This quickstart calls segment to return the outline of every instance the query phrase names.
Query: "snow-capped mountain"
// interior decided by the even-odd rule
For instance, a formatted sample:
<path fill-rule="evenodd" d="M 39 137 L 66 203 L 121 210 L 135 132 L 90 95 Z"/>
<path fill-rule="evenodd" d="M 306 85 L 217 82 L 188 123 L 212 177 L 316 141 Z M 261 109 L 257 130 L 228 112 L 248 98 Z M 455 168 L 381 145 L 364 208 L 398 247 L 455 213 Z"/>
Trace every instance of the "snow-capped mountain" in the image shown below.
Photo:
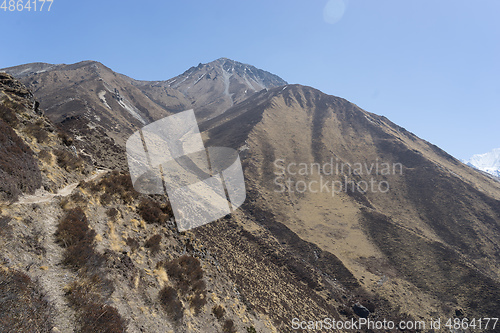
<path fill-rule="evenodd" d="M 472 166 L 478 169 L 486 172 L 495 176 L 500 177 L 500 148 L 496 148 L 489 152 L 483 154 L 479 154 L 473 155 L 467 163 L 467 164 Z"/>

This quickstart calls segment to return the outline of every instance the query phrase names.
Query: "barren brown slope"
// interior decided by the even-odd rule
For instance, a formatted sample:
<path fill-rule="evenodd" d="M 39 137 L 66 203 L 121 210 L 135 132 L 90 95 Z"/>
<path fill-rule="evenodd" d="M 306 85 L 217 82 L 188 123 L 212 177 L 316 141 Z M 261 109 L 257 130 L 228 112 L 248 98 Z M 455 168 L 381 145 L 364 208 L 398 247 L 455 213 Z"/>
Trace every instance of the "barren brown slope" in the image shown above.
<path fill-rule="evenodd" d="M 225 114 L 206 123 L 208 145 L 232 146 L 243 152 L 246 182 L 250 192 L 245 205 L 248 212 L 263 211 L 268 213 L 256 221 L 284 243 L 283 226 L 306 241 L 339 258 L 364 288 L 416 318 L 449 317 L 455 315 L 455 309 L 464 309 L 466 316 L 499 316 L 498 303 L 500 296 L 500 186 L 498 182 L 466 166 L 443 151 L 384 118 L 367 112 L 343 99 L 326 95 L 312 88 L 295 85 L 263 92 L 228 110 Z M 320 192 L 318 183 L 313 183 L 312 192 L 302 186 L 281 192 L 284 179 L 276 180 L 284 170 L 278 166 L 292 165 L 291 173 L 299 173 L 299 163 L 329 163 L 333 157 L 333 163 L 361 164 L 365 168 L 356 174 L 347 172 L 331 175 L 308 171 L 303 175 L 286 173 L 282 176 L 296 183 L 327 180 L 361 182 L 386 182 L 391 186 L 387 192 L 351 189 L 337 193 L 324 189 Z M 373 163 L 387 163 L 392 167 L 389 175 L 370 173 L 365 169 Z M 396 162 L 396 172 L 391 171 Z"/>

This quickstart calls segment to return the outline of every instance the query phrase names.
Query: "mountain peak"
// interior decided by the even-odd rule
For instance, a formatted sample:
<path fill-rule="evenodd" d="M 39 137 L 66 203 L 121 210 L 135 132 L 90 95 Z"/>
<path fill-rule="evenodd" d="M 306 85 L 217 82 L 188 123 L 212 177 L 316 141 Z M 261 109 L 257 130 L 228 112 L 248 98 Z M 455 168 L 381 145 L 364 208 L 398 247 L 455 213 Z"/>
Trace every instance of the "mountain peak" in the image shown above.
<path fill-rule="evenodd" d="M 481 154 L 474 154 L 466 164 L 473 166 L 475 168 L 493 175 L 499 177 L 500 177 L 500 148 L 496 148 L 489 152 Z"/>
<path fill-rule="evenodd" d="M 285 80 L 276 75 L 256 67 L 226 58 L 220 58 L 211 62 L 191 67 L 183 73 L 169 80 L 160 83 L 161 86 L 174 89 L 182 93 L 187 99 L 192 100 L 192 106 L 197 112 L 197 116 L 201 119 L 209 119 L 221 114 L 230 107 L 244 100 L 253 94 L 264 89 L 270 89 L 288 84 Z"/>

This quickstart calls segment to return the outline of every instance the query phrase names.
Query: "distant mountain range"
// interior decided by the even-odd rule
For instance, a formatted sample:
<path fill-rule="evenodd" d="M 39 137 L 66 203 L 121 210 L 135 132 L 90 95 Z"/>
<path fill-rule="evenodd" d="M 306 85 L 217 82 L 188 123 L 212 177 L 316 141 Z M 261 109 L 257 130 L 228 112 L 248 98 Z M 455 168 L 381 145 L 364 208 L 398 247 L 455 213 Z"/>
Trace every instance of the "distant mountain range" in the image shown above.
<path fill-rule="evenodd" d="M 102 298 L 122 316 L 132 332 L 216 332 L 293 332 L 292 319 L 317 320 L 328 318 L 345 321 L 368 317 L 373 320 L 427 320 L 431 318 L 500 318 L 500 183 L 482 172 L 469 167 L 437 147 L 387 119 L 364 110 L 349 101 L 300 84 L 289 84 L 274 74 L 223 57 L 207 64 L 201 64 L 165 81 L 139 81 L 117 73 L 97 62 L 87 61 L 69 65 L 29 64 L 3 69 L 24 84 L 5 73 L 0 101 L 8 107 L 8 120 L 17 112 L 13 127 L 31 151 L 27 160 L 37 176 L 34 186 L 17 169 L 9 188 L 15 188 L 16 179 L 22 179 L 17 192 L 31 192 L 39 185 L 54 194 L 52 201 L 30 206 L 6 205 L 1 214 L 13 216 L 11 223 L 24 242 L 2 254 L 17 259 L 16 267 L 45 266 L 45 253 L 32 254 L 38 238 L 62 252 L 53 242 L 56 219 L 66 215 L 66 209 L 82 209 L 88 216 L 88 221 L 75 212 L 79 224 L 88 223 L 96 242 L 88 253 L 98 252 L 103 269 L 98 272 L 117 288 L 107 288 Z M 163 216 L 169 212 L 165 197 L 136 197 L 127 185 L 125 143 L 130 134 L 149 123 L 188 109 L 194 109 L 205 145 L 231 147 L 240 152 L 248 197 L 242 207 L 223 219 L 181 234 Z M 29 268 L 24 273 L 60 277 L 56 282 L 62 284 L 66 268 L 52 264 L 48 270 Z M 187 259 L 177 260 L 183 254 L 197 258 L 203 274 L 196 274 L 196 279 L 178 267 L 199 267 Z M 88 178 L 92 168 L 115 169 L 100 182 Z M 55 195 L 64 184 L 76 192 L 63 198 Z M 49 291 L 63 300 L 62 285 L 50 285 Z M 41 224 L 43 236 L 23 235 Z M 73 323 L 70 311 L 59 320 L 69 327 Z M 205 300 L 188 284 L 195 282 L 198 289 L 207 291 Z M 2 164 L 3 173 L 13 172 L 8 162 Z M 161 303 L 168 299 L 167 316 Z M 7 143 L 14 129 L 4 133 Z M 37 140 L 47 131 L 48 141 Z M 22 149 L 10 149 L 21 156 Z M 482 166 L 496 165 L 485 160 Z M 40 102 L 39 111 L 32 96 Z M 65 309 L 64 301 L 56 304 Z"/>
<path fill-rule="evenodd" d="M 468 161 L 463 162 L 477 169 L 488 173 L 497 177 L 500 177 L 500 148 L 496 148 L 491 151 L 486 153 L 473 155 Z"/>

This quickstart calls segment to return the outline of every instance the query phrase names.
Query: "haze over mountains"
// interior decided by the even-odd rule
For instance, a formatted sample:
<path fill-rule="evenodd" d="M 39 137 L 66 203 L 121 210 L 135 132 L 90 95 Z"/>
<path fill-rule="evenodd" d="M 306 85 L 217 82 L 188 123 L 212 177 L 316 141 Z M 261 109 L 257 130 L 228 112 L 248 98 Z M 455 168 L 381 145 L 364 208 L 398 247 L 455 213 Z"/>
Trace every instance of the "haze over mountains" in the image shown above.
<path fill-rule="evenodd" d="M 87 61 L 72 65 L 29 64 L 5 69 L 31 89 L 48 119 L 73 136 L 76 154 L 90 165 L 126 171 L 124 144 L 129 135 L 143 125 L 183 110 L 194 108 L 206 145 L 232 147 L 241 153 L 248 198 L 242 207 L 229 217 L 182 234 L 156 223 L 138 230 L 140 217 L 135 210 L 138 202 L 123 202 L 116 198 L 109 207 L 116 208 L 124 218 L 107 226 L 102 221 L 107 219 L 97 200 L 84 189 L 81 195 L 86 198 L 92 226 L 104 240 L 97 251 L 110 251 L 134 267 L 133 283 L 115 276 L 121 271 L 112 268 L 109 275 L 122 289 L 109 301 L 129 322 L 129 331 L 140 331 L 140 325 L 153 328 L 159 301 L 152 296 L 172 278 L 153 280 L 147 274 L 159 269 L 161 260 L 185 253 L 199 258 L 210 277 L 205 279 L 214 295 L 199 314 L 185 315 L 180 331 L 218 331 L 218 323 L 203 324 L 211 315 L 212 306 L 223 303 L 241 332 L 251 323 L 259 331 L 291 332 L 291 319 L 318 320 L 327 317 L 345 320 L 367 316 L 375 320 L 500 317 L 500 183 L 465 165 L 442 150 L 383 117 L 363 110 L 351 102 L 303 85 L 290 85 L 275 75 L 222 57 L 208 64 L 201 64 L 172 79 L 152 82 L 138 81 L 115 72 L 101 64 Z M 127 237 L 138 239 L 141 244 L 155 233 L 165 234 L 159 254 L 151 254 L 143 248 L 134 253 Z M 167 327 L 175 327 L 167 317 L 160 322 Z M 24 141 L 33 141 L 28 134 L 22 134 Z M 188 299 L 181 302 L 188 309 Z M 233 304 L 229 297 L 239 300 Z"/>

